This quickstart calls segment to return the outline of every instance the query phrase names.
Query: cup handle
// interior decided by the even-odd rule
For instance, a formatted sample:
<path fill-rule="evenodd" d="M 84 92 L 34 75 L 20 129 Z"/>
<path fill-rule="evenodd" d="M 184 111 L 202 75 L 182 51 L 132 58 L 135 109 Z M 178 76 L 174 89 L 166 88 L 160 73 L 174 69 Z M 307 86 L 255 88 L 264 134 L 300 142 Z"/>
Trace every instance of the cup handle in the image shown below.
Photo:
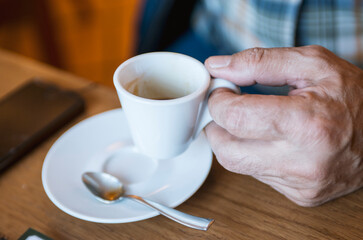
<path fill-rule="evenodd" d="M 207 124 L 211 122 L 213 120 L 209 112 L 208 105 L 208 99 L 210 95 L 215 89 L 220 88 L 227 88 L 231 90 L 237 94 L 241 94 L 240 88 L 238 86 L 231 82 L 224 79 L 218 78 L 214 78 L 216 79 L 211 79 L 211 82 L 205 98 L 200 109 L 198 118 L 197 122 L 197 126 L 193 135 L 193 139 L 196 139 Z"/>

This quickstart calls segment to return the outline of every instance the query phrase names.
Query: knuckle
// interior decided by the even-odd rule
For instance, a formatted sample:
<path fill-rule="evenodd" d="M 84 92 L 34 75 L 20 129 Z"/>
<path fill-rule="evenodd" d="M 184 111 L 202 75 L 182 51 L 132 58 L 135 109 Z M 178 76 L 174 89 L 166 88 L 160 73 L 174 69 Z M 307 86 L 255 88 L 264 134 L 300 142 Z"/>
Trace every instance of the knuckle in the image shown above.
<path fill-rule="evenodd" d="M 350 123 L 348 118 L 342 117 L 346 114 L 341 110 L 336 107 L 335 106 L 334 111 L 329 104 L 324 103 L 317 99 L 313 93 L 310 97 L 308 92 L 305 96 L 312 99 L 309 99 L 308 102 L 312 104 L 306 104 L 306 106 L 302 106 L 299 112 L 299 118 L 302 119 L 302 122 L 306 131 L 301 132 L 303 139 L 302 143 L 306 144 L 307 148 L 319 148 L 319 152 L 330 151 L 334 151 L 338 148 L 342 146 L 347 141 L 345 135 L 349 135 L 350 129 Z M 344 132 L 342 129 L 341 125 L 345 125 Z"/>
<path fill-rule="evenodd" d="M 267 49 L 263 48 L 256 47 L 254 48 L 248 49 L 238 53 L 232 55 L 232 60 L 229 66 L 233 70 L 240 70 L 238 69 L 242 67 L 241 66 L 251 74 L 255 73 L 258 66 L 262 64 L 263 66 L 263 61 L 265 57 Z"/>
<path fill-rule="evenodd" d="M 307 164 L 307 166 L 305 169 L 305 178 L 310 182 L 312 182 L 315 187 L 316 188 L 320 189 L 323 185 L 324 186 L 327 181 L 327 180 L 329 177 L 329 175 L 326 164 L 317 160 L 318 161 L 313 161 Z"/>
<path fill-rule="evenodd" d="M 314 139 L 318 141 L 317 143 L 319 144 L 323 143 L 323 140 L 329 140 L 330 138 L 330 131 L 328 126 L 327 125 L 327 120 L 324 118 L 320 116 L 317 116 L 311 120 L 310 123 L 311 127 L 311 131 L 314 135 Z"/>
<path fill-rule="evenodd" d="M 320 153 L 327 153 L 327 157 L 328 156 L 334 153 L 344 146 L 349 139 L 344 135 L 350 135 L 346 132 L 350 131 L 348 129 L 343 131 L 339 125 L 336 121 L 330 118 L 330 116 L 316 116 L 310 120 L 309 125 L 309 130 L 310 134 L 308 137 L 309 142 L 309 146 L 316 149 L 319 148 Z M 340 124 L 346 125 L 342 121 Z"/>
<path fill-rule="evenodd" d="M 299 191 L 299 195 L 298 200 L 301 204 L 301 205 L 310 207 L 319 205 L 320 204 L 323 202 L 326 196 L 325 195 L 325 188 L 321 188 L 317 187 L 318 188 L 304 189 Z"/>
<path fill-rule="evenodd" d="M 311 56 L 319 58 L 325 58 L 327 54 L 329 51 L 325 48 L 319 45 L 311 45 L 304 47 L 306 48 L 306 52 Z"/>
<path fill-rule="evenodd" d="M 237 60 L 241 58 L 250 65 L 255 65 L 260 63 L 263 59 L 266 52 L 266 49 L 264 48 L 257 47 L 249 49 L 248 49 L 233 56 L 237 56 Z"/>
<path fill-rule="evenodd" d="M 328 175 L 327 171 L 322 168 L 318 168 L 320 167 L 313 166 L 310 171 L 308 169 L 305 175 L 305 181 L 309 182 L 310 187 L 305 189 L 298 190 L 298 192 L 297 199 L 306 206 L 315 206 L 319 204 L 324 197 L 326 192 L 326 189 L 328 185 Z"/>
<path fill-rule="evenodd" d="M 320 161 L 312 161 L 312 162 L 305 164 L 305 166 L 301 173 L 302 177 L 304 181 L 309 187 L 298 190 L 297 195 L 298 204 L 306 206 L 315 206 L 319 204 L 324 197 L 326 192 L 327 187 L 329 184 L 329 171 L 325 163 Z"/>
<path fill-rule="evenodd" d="M 310 190 L 305 190 L 300 192 L 301 196 L 301 200 L 305 202 L 311 203 L 312 202 L 317 198 L 318 198 L 320 192 L 314 189 L 308 189 Z"/>
<path fill-rule="evenodd" d="M 308 189 L 310 190 L 301 190 L 299 193 L 300 195 L 296 202 L 299 205 L 305 207 L 313 207 L 321 204 L 322 200 L 322 191 L 317 190 L 313 189 Z"/>
<path fill-rule="evenodd" d="M 322 161 L 319 159 L 313 159 L 312 161 L 304 162 L 305 163 L 295 171 L 290 173 L 296 177 L 294 181 L 298 180 L 300 188 L 296 188 L 296 191 L 293 197 L 299 205 L 303 204 L 307 206 L 312 206 L 316 205 L 323 200 L 326 196 L 326 191 L 329 187 L 331 182 L 331 176 L 329 168 L 327 161 Z"/>
<path fill-rule="evenodd" d="M 303 54 L 303 55 L 310 58 L 311 59 L 311 63 L 321 69 L 331 69 L 332 67 L 332 60 L 334 57 L 332 53 L 327 49 L 319 45 L 311 45 L 304 47 Z"/>

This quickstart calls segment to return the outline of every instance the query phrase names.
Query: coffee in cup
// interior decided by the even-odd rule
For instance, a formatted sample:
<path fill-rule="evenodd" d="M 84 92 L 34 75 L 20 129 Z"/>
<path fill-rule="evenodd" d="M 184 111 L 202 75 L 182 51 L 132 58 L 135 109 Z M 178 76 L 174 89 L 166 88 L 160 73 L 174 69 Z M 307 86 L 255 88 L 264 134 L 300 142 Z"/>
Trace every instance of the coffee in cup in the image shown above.
<path fill-rule="evenodd" d="M 231 82 L 221 79 L 211 79 L 209 73 L 201 62 L 187 55 L 169 52 L 153 52 L 136 56 L 122 63 L 114 73 L 114 83 L 124 112 L 128 122 L 134 143 L 140 152 L 152 158 L 161 159 L 171 158 L 183 153 L 211 119 L 207 106 L 207 99 L 210 92 L 219 87 L 226 87 L 239 94 L 239 88 Z"/>

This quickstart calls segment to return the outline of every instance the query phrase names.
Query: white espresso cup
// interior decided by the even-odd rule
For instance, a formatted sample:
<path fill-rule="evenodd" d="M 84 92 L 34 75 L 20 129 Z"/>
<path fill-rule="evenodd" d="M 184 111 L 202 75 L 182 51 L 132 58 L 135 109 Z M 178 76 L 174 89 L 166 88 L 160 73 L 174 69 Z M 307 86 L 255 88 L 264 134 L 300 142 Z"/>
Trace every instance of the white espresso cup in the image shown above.
<path fill-rule="evenodd" d="M 134 143 L 141 153 L 156 159 L 166 159 L 174 157 L 184 152 L 205 126 L 212 120 L 207 107 L 208 96 L 213 90 L 220 87 L 228 88 L 239 94 L 239 88 L 231 82 L 221 79 L 212 79 L 203 64 L 190 56 L 169 52 L 152 52 L 133 57 L 122 63 L 116 70 L 113 78 L 116 89 L 131 132 Z"/>

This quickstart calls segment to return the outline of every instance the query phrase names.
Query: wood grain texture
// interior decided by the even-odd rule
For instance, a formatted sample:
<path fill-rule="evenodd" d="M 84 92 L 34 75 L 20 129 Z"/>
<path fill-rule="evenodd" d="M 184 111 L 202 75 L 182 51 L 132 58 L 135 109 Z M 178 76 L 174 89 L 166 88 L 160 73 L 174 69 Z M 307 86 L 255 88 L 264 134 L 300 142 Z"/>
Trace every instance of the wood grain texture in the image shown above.
<path fill-rule="evenodd" d="M 359 190 L 349 195 L 315 208 L 304 208 L 296 205 L 266 185 L 250 177 L 232 173 L 224 169 L 214 160 L 210 174 L 201 188 L 189 199 L 176 209 L 204 217 L 213 217 L 216 221 L 208 231 L 204 232 L 184 227 L 161 216 L 133 223 L 115 224 L 102 224 L 83 221 L 68 215 L 57 208 L 47 197 L 42 187 L 41 176 L 42 165 L 47 152 L 54 142 L 62 133 L 81 120 L 98 113 L 121 106 L 120 105 L 114 89 L 96 85 L 67 73 L 8 52 L 0 51 L 0 97 L 34 76 L 39 76 L 50 81 L 71 89 L 79 89 L 86 100 L 87 106 L 86 112 L 63 128 L 21 160 L 0 175 L 0 233 L 11 239 L 16 239 L 30 227 L 45 234 L 54 239 L 197 239 L 363 239 L 363 190 Z"/>

